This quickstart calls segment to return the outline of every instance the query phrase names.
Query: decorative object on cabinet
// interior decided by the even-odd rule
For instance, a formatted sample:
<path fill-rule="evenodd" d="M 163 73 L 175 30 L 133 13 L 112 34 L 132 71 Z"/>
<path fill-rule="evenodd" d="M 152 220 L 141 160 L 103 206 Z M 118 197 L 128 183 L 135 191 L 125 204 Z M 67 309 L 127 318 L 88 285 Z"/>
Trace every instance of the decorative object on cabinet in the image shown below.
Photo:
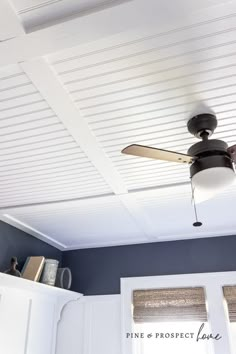
<path fill-rule="evenodd" d="M 4 273 L 18 277 L 21 277 L 21 275 L 20 271 L 16 269 L 16 268 L 18 264 L 17 257 L 12 257 L 10 263 L 10 268 L 5 271 Z"/>
<path fill-rule="evenodd" d="M 59 261 L 52 259 L 46 259 L 45 262 L 43 270 L 42 275 L 40 282 L 49 285 L 54 286 L 55 284 L 57 272 Z"/>
<path fill-rule="evenodd" d="M 70 289 L 72 281 L 72 277 L 71 270 L 68 268 L 58 268 L 56 279 L 56 281 L 55 285 L 58 287 L 68 290 Z"/>
<path fill-rule="evenodd" d="M 26 279 L 34 281 L 39 281 L 43 268 L 44 263 L 45 261 L 45 257 L 41 256 L 37 256 L 33 257 L 28 257 L 23 268 L 22 272 L 22 276 L 25 280 Z"/>

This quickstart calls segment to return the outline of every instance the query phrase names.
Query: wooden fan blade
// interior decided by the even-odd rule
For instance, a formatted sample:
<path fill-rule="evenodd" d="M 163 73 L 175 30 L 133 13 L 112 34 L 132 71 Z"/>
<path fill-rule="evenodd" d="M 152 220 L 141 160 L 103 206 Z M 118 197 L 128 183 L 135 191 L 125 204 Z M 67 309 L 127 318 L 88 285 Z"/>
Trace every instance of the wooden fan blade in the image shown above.
<path fill-rule="evenodd" d="M 231 157 L 231 158 L 236 165 L 236 145 L 232 145 L 234 146 L 229 147 L 227 150 Z"/>
<path fill-rule="evenodd" d="M 122 150 L 122 153 L 137 156 L 167 161 L 173 162 L 184 163 L 188 163 L 188 164 L 192 163 L 194 158 L 192 156 L 180 153 L 172 152 L 173 151 L 164 150 L 146 146 L 134 144 L 132 144 Z"/>

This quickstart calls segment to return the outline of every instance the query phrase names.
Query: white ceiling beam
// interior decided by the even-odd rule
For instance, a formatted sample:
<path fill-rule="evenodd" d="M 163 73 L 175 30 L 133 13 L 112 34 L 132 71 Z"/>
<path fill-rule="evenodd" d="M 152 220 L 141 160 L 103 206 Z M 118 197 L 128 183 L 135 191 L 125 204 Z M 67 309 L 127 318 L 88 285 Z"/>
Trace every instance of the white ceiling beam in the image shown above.
<path fill-rule="evenodd" d="M 52 68 L 48 65 L 44 59 L 40 58 L 29 62 L 22 63 L 21 65 L 24 71 L 36 87 L 52 109 L 81 148 L 82 149 L 110 187 L 112 192 L 119 194 L 127 193 L 127 189 L 120 175 L 113 165 L 111 161 L 99 145 L 96 139 L 82 115 L 59 80 Z"/>
<path fill-rule="evenodd" d="M 24 29 L 19 17 L 17 15 L 9 0 L 1 0 L 0 3 L 0 42 L 5 41 L 12 38 L 24 35 L 25 33 Z M 1 49 L 1 45 L 0 43 L 0 47 Z"/>
<path fill-rule="evenodd" d="M 21 204 L 5 206 L 4 207 L 0 207 L 0 212 L 8 211 L 14 209 L 20 209 L 30 207 L 30 208 L 51 206 L 50 205 L 54 206 L 58 204 L 68 203 L 79 202 L 86 202 L 91 200 L 91 199 L 95 201 L 99 199 L 100 200 L 105 200 L 106 198 L 115 197 L 115 195 L 113 194 L 101 194 L 103 195 L 89 196 L 88 196 L 80 198 L 64 199 L 55 201 L 51 201 L 36 203 Z M 160 190 L 169 191 L 169 189 L 173 187 L 177 187 L 181 188 L 182 187 L 189 186 L 191 182 L 187 181 L 189 182 L 183 182 L 172 184 L 142 188 L 134 190 L 129 191 L 129 195 L 135 195 L 136 199 L 140 194 L 140 197 L 144 193 L 152 192 L 154 194 L 158 191 Z M 191 197 L 191 189 L 189 189 L 189 194 Z"/>
<path fill-rule="evenodd" d="M 157 235 L 156 228 L 154 228 L 154 223 L 144 209 L 140 205 L 137 199 L 134 194 L 133 194 L 127 193 L 129 194 L 125 194 L 117 196 L 128 211 L 130 215 L 131 215 L 137 226 L 145 235 L 147 239 L 147 241 L 157 241 Z"/>
<path fill-rule="evenodd" d="M 191 29 L 191 24 L 198 21 L 202 22 L 202 17 L 206 21 L 226 15 L 236 10 L 236 5 L 231 2 L 224 6 L 220 0 L 209 5 L 205 0 L 200 0 L 196 2 L 191 2 L 191 7 L 188 0 L 176 0 L 175 3 L 174 11 L 170 11 L 168 2 L 153 0 L 123 0 L 126 2 L 90 14 L 71 19 L 66 18 L 64 22 L 25 35 L 0 44 L 0 66 L 4 66 L 21 62 L 37 57 L 44 56 L 70 48 L 90 43 L 102 39 L 112 38 L 112 36 L 117 35 L 116 44 L 129 38 L 129 30 L 135 36 L 139 37 L 149 33 L 148 29 L 152 28 L 152 33 L 159 33 L 187 26 Z M 2 17 L 5 22 L 9 20 L 2 10 Z M 183 17 L 183 13 L 188 11 L 188 16 Z M 182 23 L 184 18 L 187 23 Z M 192 23 L 188 22 L 189 17 Z M 95 44 L 93 43 L 93 49 Z"/>
<path fill-rule="evenodd" d="M 114 35 L 128 30 L 140 24 L 140 18 L 142 13 L 136 12 L 138 3 L 143 2 L 143 0 L 130 0 L 113 7 L 112 7 L 84 16 L 68 20 L 67 18 L 64 22 L 28 34 L 23 37 L 16 38 L 4 43 L 0 43 L 0 50 L 1 54 L 0 59 L 0 66 L 4 66 L 33 59 L 33 58 L 43 56 L 66 49 Z M 150 2 L 154 2 L 156 0 L 150 0 Z"/>

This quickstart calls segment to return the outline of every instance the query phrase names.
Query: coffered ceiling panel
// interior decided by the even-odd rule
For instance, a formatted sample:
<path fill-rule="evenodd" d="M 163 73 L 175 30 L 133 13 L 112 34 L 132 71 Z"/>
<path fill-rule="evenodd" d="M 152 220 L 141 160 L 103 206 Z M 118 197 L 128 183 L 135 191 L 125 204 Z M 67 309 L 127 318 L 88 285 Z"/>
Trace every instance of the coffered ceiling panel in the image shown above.
<path fill-rule="evenodd" d="M 160 33 L 151 32 L 140 37 L 129 35 L 122 43 L 106 46 L 103 39 L 100 48 L 97 42 L 95 51 L 88 47 L 85 52 L 81 48 L 51 56 L 50 61 L 63 84 L 80 110 L 102 147 L 122 176 L 129 190 L 189 181 L 189 169 L 185 166 L 121 155 L 121 149 L 130 144 L 137 143 L 186 153 L 188 149 L 196 140 L 187 132 L 186 123 L 200 102 L 216 113 L 219 120 L 219 125 L 214 138 L 224 139 L 230 144 L 235 142 L 234 131 L 236 127 L 235 113 L 236 101 L 235 89 L 236 67 L 235 15 L 230 15 L 226 21 L 224 17 L 191 25 Z"/>
<path fill-rule="evenodd" d="M 31 234 L 63 250 L 81 248 L 99 247 L 163 241 L 168 241 L 193 238 L 209 237 L 231 235 L 235 234 L 236 225 L 234 215 L 234 201 L 236 197 L 236 183 L 216 197 L 197 205 L 198 220 L 202 222 L 202 227 L 192 227 L 195 220 L 194 210 L 191 199 L 191 185 L 168 187 L 168 194 L 165 188 L 148 190 L 141 192 L 133 192 L 130 197 L 142 211 L 140 218 L 144 219 L 147 214 L 153 228 L 153 233 L 152 237 L 145 232 L 118 196 L 107 196 L 78 201 L 73 201 L 28 207 L 12 208 L 3 212 L 2 220 Z M 228 211 L 223 214 L 222 210 Z"/>
<path fill-rule="evenodd" d="M 50 242 L 53 240 L 52 244 L 64 248 L 74 248 L 95 247 L 99 244 L 101 246 L 142 242 L 147 242 L 145 235 L 139 228 L 127 210 L 119 200 L 115 197 L 104 197 L 81 202 L 77 201 L 51 205 L 31 208 L 27 207 L 19 209 L 13 209 L 4 216 L 4 220 L 18 227 L 26 227 L 30 224 L 31 232 L 37 230 L 37 235 L 41 236 L 45 240 Z"/>
<path fill-rule="evenodd" d="M 177 240 L 187 238 L 206 237 L 221 235 L 231 235 L 235 233 L 235 225 L 234 216 L 236 192 L 236 183 L 212 199 L 196 205 L 197 214 L 198 220 L 202 222 L 202 227 L 193 227 L 193 222 L 196 222 L 194 211 L 194 207 L 192 203 L 191 189 L 190 185 L 174 187 L 169 187 L 169 193 L 164 189 L 154 190 L 136 193 L 137 201 L 140 205 L 148 214 L 156 229 L 156 234 L 159 241 Z M 223 209 L 226 213 L 222 212 Z"/>
<path fill-rule="evenodd" d="M 15 66 L 1 70 L 0 75 L 0 197 L 0 206 L 6 206 L 30 203 L 36 203 L 61 199 L 66 199 L 107 193 L 111 192 L 103 179 L 99 174 L 47 103 L 20 67 Z"/>

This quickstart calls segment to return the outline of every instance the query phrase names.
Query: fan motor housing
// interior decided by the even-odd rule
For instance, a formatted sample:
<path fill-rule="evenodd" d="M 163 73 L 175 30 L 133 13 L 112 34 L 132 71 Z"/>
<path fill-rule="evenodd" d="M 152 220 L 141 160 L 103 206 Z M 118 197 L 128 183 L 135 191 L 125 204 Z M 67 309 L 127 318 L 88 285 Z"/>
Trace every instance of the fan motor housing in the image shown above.
<path fill-rule="evenodd" d="M 218 167 L 226 167 L 231 169 L 234 171 L 232 160 L 228 152 L 227 151 L 228 145 L 223 141 L 215 139 L 207 140 L 199 142 L 191 146 L 188 151 L 188 154 L 192 156 L 196 156 L 197 158 L 190 167 L 190 174 L 192 178 L 196 173 L 209 168 Z"/>
<path fill-rule="evenodd" d="M 228 145 L 224 141 L 216 139 L 212 139 L 210 140 L 206 140 L 196 143 L 189 148 L 187 153 L 192 156 L 202 157 L 200 156 L 203 154 L 211 153 L 215 154 L 219 153 L 220 154 L 229 154 L 227 153 Z"/>
<path fill-rule="evenodd" d="M 196 137 L 200 139 L 203 132 L 207 132 L 209 138 L 212 135 L 217 126 L 217 120 L 215 115 L 208 113 L 204 113 L 195 116 L 190 119 L 187 124 L 188 131 Z"/>

